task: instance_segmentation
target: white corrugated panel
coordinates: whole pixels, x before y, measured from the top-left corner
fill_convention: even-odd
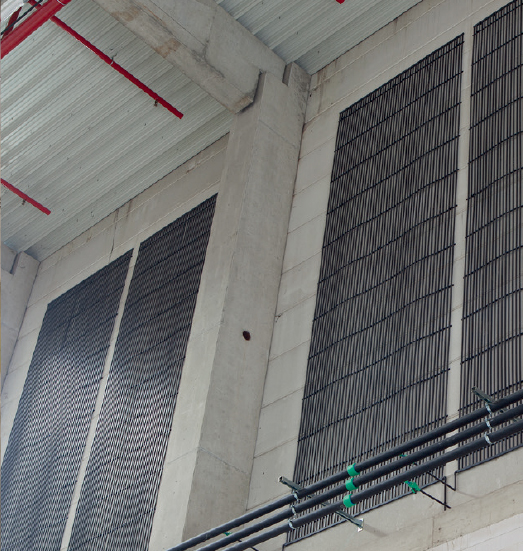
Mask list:
[[[2,177],[51,209],[49,218],[8,191],[2,190],[2,238],[15,250],[25,250],[40,260],[45,258],[229,131],[232,117],[225,109],[91,0],[75,0],[59,12],[58,16],[186,115],[180,120],[160,106],[155,107],[153,100],[61,29],[49,21],[2,60]],[[420,0],[348,0],[343,4],[326,0],[216,0],[221,6],[287,62],[295,61],[312,74],[416,4]],[[6,0],[2,4],[4,19],[18,0]]]
[[[348,0],[342,5],[333,0],[248,0],[216,0],[222,7],[287,62],[295,61],[311,75],[418,3],[421,0]]]
[[[52,213],[48,217],[7,190],[2,189],[2,238],[13,249],[26,251],[39,259],[45,258],[229,131],[232,117],[225,109],[91,0],[82,0],[70,4],[59,12],[58,16],[182,112],[185,116],[180,120],[161,106],[155,107],[153,100],[57,26],[49,21],[2,60],[2,177],[50,209]]]

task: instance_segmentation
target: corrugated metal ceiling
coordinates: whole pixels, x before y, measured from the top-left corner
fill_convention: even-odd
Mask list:
[[[8,191],[2,190],[2,238],[12,249],[25,251],[39,259],[45,258],[229,131],[232,117],[224,108],[91,0],[74,0],[59,12],[59,17],[185,114],[180,121],[120,75],[53,23],[48,22],[2,60],[2,177],[50,209],[53,213],[47,217]],[[348,0],[343,4],[326,0],[216,0],[221,6],[287,62],[295,61],[312,74],[420,1],[418,0]],[[4,8],[13,3],[9,0],[2,4]]]
[[[342,5],[333,0],[216,0],[219,4],[245,27],[288,63],[294,60],[311,75],[421,1],[419,0],[347,0]]]
[[[2,237],[7,245],[19,251],[24,250],[38,259],[43,259],[228,132],[232,117],[224,108],[91,0],[72,2],[59,12],[59,17],[185,114],[181,121],[161,106],[154,107],[154,101],[65,32],[49,21],[2,60],[2,177],[50,209],[53,213],[47,217],[8,191],[2,193]]]

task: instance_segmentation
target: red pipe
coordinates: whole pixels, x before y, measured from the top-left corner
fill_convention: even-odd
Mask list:
[[[1,184],[14,193],[20,197],[25,201],[29,203],[47,215],[51,214],[51,211],[15,187],[10,184],[2,178],[1,180]]]
[[[1,40],[1,59],[9,53],[24,40],[48,20],[56,13],[72,0],[49,0],[44,5],[19,25],[11,32]]]
[[[183,114],[151,89],[144,84],[130,73],[82,36],[60,19],[54,16],[51,16],[50,20],[68,33],[85,46],[92,51],[101,59],[130,81],[173,114],[181,119]],[[30,5],[36,5],[35,0],[29,0]]]
[[[336,0],[337,2],[341,4],[344,3],[345,0]]]
[[[10,17],[7,25],[5,30],[3,34],[3,38],[4,38],[13,31],[14,27],[14,25],[16,22],[19,14],[22,8],[20,7],[12,13]]]

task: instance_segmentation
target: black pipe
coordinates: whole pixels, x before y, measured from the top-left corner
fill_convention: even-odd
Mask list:
[[[390,473],[432,455],[484,432],[489,430],[492,427],[498,426],[510,420],[523,414],[523,403],[517,406],[481,423],[468,428],[454,435],[415,452],[396,461],[380,467],[364,475],[355,476],[346,486],[351,482],[357,488],[382,476]]]
[[[272,529],[228,548],[224,551],[243,551],[251,546],[268,540],[326,516],[330,514],[361,502],[366,499],[425,473],[463,456],[474,452],[523,430],[523,419],[495,432],[488,434],[486,438],[481,438],[462,446],[424,464],[413,468],[388,480],[354,494],[346,496],[344,500],[334,503]]]
[[[405,443],[399,445],[374,457],[352,466],[329,477],[306,487],[295,493],[298,499],[307,496],[347,478],[348,474],[353,476],[392,458],[398,457],[402,454],[439,437],[458,429],[489,414],[499,410],[523,398],[523,389],[498,400],[487,407],[483,407]],[[294,495],[290,494],[273,502],[253,510],[243,515],[168,549],[167,551],[184,551],[206,541],[263,516],[292,503],[297,499]]]
[[[354,465],[349,466],[347,470],[344,470],[309,486],[302,491],[298,493],[299,497],[307,494],[314,493],[328,486],[345,479],[348,475],[355,476],[363,471],[368,469],[411,450],[448,433],[458,429],[487,415],[491,412],[497,411],[522,399],[523,399],[523,389],[518,391],[484,407],[458,418],[427,433],[359,463]]]
[[[173,547],[166,551],[183,551],[215,537],[222,535],[231,529],[235,528],[272,512],[278,509],[290,504],[295,501],[294,495],[289,494],[273,502],[253,510],[252,511],[205,532]]]
[[[467,429],[450,437],[402,458],[392,463],[383,466],[365,475],[357,476],[351,480],[354,489],[364,484],[409,465],[488,430],[489,426],[497,426],[523,413],[523,403],[489,420]],[[260,522],[242,529],[235,533],[201,548],[200,551],[215,551],[263,529],[292,517],[294,513],[299,513],[304,511],[340,495],[347,491],[347,485],[343,484],[301,503],[294,505],[293,509],[287,509]],[[268,512],[289,504],[295,499],[292,494],[264,507],[270,508]],[[191,539],[168,551],[176,551],[190,547],[197,544],[191,544]],[[206,533],[219,531],[216,535],[220,535],[226,532],[219,527]],[[201,539],[197,543],[211,539],[201,540],[203,534],[192,539]],[[276,503],[280,503],[286,499],[287,503],[274,507]],[[300,498],[303,494],[305,489],[299,491]],[[249,515],[249,514],[234,520],[236,521]],[[348,475],[345,470],[343,479]],[[259,509],[250,513],[256,513]]]
[[[280,522],[290,518],[294,515],[322,504],[350,490],[354,490],[363,485],[414,463],[484,432],[491,427],[498,426],[518,416],[523,414],[523,403],[489,420],[469,428],[439,442],[433,444],[388,464],[382,466],[365,475],[356,476],[345,484],[339,485],[325,492],[293,506],[293,509],[286,509],[260,522],[244,528],[224,538],[200,548],[199,551],[215,551],[244,538]]]

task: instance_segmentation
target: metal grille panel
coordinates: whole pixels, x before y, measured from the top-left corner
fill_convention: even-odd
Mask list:
[[[32,359],[9,440],[1,470],[1,550],[59,550],[97,395],[112,332],[131,256],[129,252],[49,304]]]
[[[365,459],[429,429],[445,420],[447,367],[450,324],[452,272],[462,50],[463,37],[458,37],[340,114],[316,305],[309,356],[294,480],[308,484],[338,471],[346,464]],[[290,542],[334,524],[336,518],[329,517],[291,533]],[[405,485],[360,505],[358,511],[369,509],[410,491]]]
[[[157,497],[176,401],[177,394],[216,201],[214,196],[142,243],[131,282],[101,412],[81,494],[69,549],[86,551],[96,549],[147,550]]]
[[[523,255],[523,191],[523,1],[516,0],[477,25],[474,30],[472,79],[469,179],[463,324],[461,391],[461,405],[463,415],[480,405],[471,390],[474,386],[497,398],[513,392],[522,386],[523,378],[522,299]],[[523,445],[523,435],[519,434],[460,460],[460,468],[467,468]]]

